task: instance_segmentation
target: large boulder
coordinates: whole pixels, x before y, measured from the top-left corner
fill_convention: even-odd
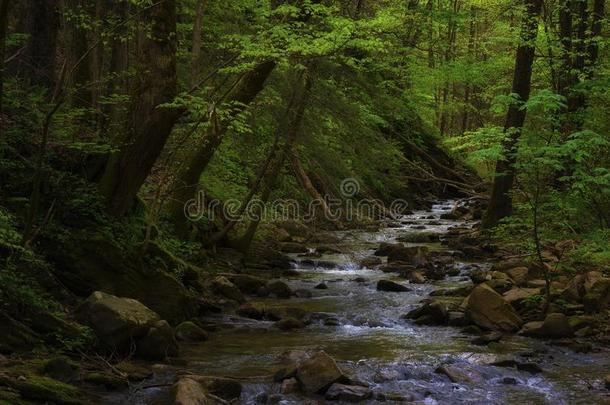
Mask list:
[[[403,317],[407,319],[413,319],[416,324],[423,325],[442,325],[447,323],[448,317],[448,312],[446,306],[442,303],[437,301],[433,301],[424,305],[411,311]]]
[[[528,279],[529,271],[527,267],[517,267],[509,269],[504,272],[512,279],[517,286],[526,286]]]
[[[427,280],[425,275],[420,271],[414,270],[408,270],[410,271],[403,272],[401,273],[401,277],[403,277],[407,279],[410,283],[415,284],[424,284]]]
[[[491,279],[491,275],[489,271],[482,269],[476,268],[470,271],[470,278],[473,283],[475,284],[479,284],[487,281]]]
[[[258,303],[248,302],[239,307],[236,311],[236,314],[243,317],[252,319],[261,320],[265,318],[266,313],[266,309],[264,305]]]
[[[423,246],[412,246],[410,247],[399,247],[391,250],[388,255],[388,263],[395,262],[399,261],[407,263],[417,267],[422,267],[426,266],[429,262],[429,251],[427,247]]]
[[[200,327],[191,321],[187,321],[180,324],[176,327],[175,334],[177,339],[181,341],[192,342],[197,342],[204,341],[208,339],[208,333]]]
[[[231,274],[226,276],[234,285],[238,287],[241,292],[245,294],[256,295],[260,288],[265,286],[267,281],[263,278],[247,274]]]
[[[171,399],[170,403],[174,405],[213,405],[217,404],[214,398],[210,396],[203,386],[193,379],[184,377],[179,379],[173,386],[170,393]]]
[[[240,398],[242,390],[241,384],[236,380],[229,378],[200,376],[196,375],[184,375],[179,378],[172,388],[170,394],[171,399],[170,403],[174,405],[202,405],[227,404]]]
[[[162,360],[169,356],[170,357],[174,357],[178,356],[178,345],[175,339],[174,332],[170,325],[166,321],[162,320],[155,323],[141,339],[136,342],[136,352],[140,357],[152,360]]]
[[[530,322],[524,325],[521,333],[527,336],[534,336],[553,339],[556,338],[565,338],[573,336],[574,332],[567,317],[563,314],[559,313],[552,313],[547,315],[544,321],[540,322],[538,321]]]
[[[117,244],[105,234],[85,230],[79,231],[74,230],[70,233],[70,237],[51,240],[44,238],[40,241],[44,248],[46,259],[54,265],[56,276],[64,285],[79,296],[87,297],[96,291],[102,291],[120,297],[128,297],[139,301],[168,321],[177,323],[191,318],[197,314],[196,300],[178,279],[164,270],[164,265],[159,264],[159,260],[142,260],[141,255],[129,251]]]
[[[589,290],[583,297],[583,304],[586,311],[590,313],[597,312],[610,307],[610,279],[604,278],[596,281]]]
[[[218,276],[211,280],[210,285],[211,289],[216,293],[226,298],[242,303],[246,301],[244,296],[240,289],[234,284],[225,277],[223,276]]]
[[[480,327],[486,329],[507,332],[513,332],[519,330],[523,322],[513,307],[504,300],[503,297],[484,283],[475,287],[471,293],[462,304],[465,310],[467,318]]]
[[[601,272],[594,271],[590,271],[585,273],[576,275],[567,285],[560,295],[563,300],[570,302],[581,302],[583,298],[599,280],[603,279],[603,276]]]
[[[128,298],[121,298],[101,292],[95,292],[76,309],[76,316],[79,321],[90,327],[94,332],[101,347],[122,353],[127,353],[135,342],[136,352],[139,356],[155,360],[161,360],[168,356],[178,356],[178,346],[175,339],[173,330],[167,322],[160,319],[159,315],[138,301]]]
[[[291,297],[292,291],[288,285],[285,282],[278,280],[267,283],[266,289],[269,293],[274,295],[278,298],[283,299],[287,299]]]
[[[133,341],[138,340],[147,334],[150,328],[162,319],[159,315],[138,301],[130,298],[120,298],[97,290],[84,302],[76,309],[76,319],[91,328],[102,345],[110,349],[121,351],[128,349]]]
[[[535,296],[540,295],[540,289],[536,288],[513,288],[503,294],[504,300],[516,308],[520,308],[523,304],[525,302]]]
[[[323,351],[318,351],[308,358],[298,364],[296,370],[296,377],[301,384],[302,388],[307,394],[324,393],[333,383],[341,381],[345,379],[344,375],[333,359]]]

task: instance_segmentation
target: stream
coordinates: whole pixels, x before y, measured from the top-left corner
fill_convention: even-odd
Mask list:
[[[409,292],[377,292],[376,283],[382,278],[408,284],[396,274],[363,268],[356,264],[363,258],[371,255],[381,242],[393,242],[402,234],[420,232],[446,234],[452,226],[473,226],[468,222],[440,219],[442,214],[451,211],[452,201],[435,204],[430,210],[414,212],[378,231],[342,231],[335,234],[342,240],[337,246],[343,253],[325,254],[319,260],[325,265],[316,267],[294,254],[296,275],[282,278],[293,290],[306,289],[314,295],[310,298],[292,298],[288,300],[269,298],[253,298],[254,302],[264,302],[266,306],[297,307],[316,314],[307,328],[290,331],[281,331],[273,326],[273,322],[251,320],[233,315],[220,315],[211,321],[224,325],[204,343],[182,345],[181,355],[186,361],[183,366],[167,366],[164,372],[156,373],[155,381],[146,381],[147,389],[133,388],[130,402],[146,404],[163,403],[167,395],[163,382],[171,383],[179,369],[198,374],[236,377],[244,384],[240,403],[255,404],[270,396],[282,404],[301,404],[305,399],[299,394],[279,395],[280,385],[271,381],[278,356],[285,351],[322,349],[335,359],[343,371],[351,377],[367,384],[375,392],[404,395],[426,404],[478,403],[483,404],[585,404],[608,403],[607,391],[603,387],[603,377],[610,369],[610,357],[607,352],[577,353],[567,348],[520,336],[506,336],[500,342],[478,347],[470,343],[473,337],[455,327],[418,326],[400,317],[415,307],[435,289],[471,284],[468,273],[472,268],[490,266],[485,263],[470,263],[456,258],[454,264],[460,274],[430,283],[409,285]],[[445,375],[434,373],[440,364],[449,364],[477,376],[471,384],[452,383]],[[537,374],[489,365],[503,358],[538,364],[544,371]],[[451,253],[440,243],[426,243],[430,250]],[[461,302],[459,297],[437,297],[450,302]],[[328,285],[328,289],[314,289],[321,281]],[[378,403],[372,400],[364,403]]]

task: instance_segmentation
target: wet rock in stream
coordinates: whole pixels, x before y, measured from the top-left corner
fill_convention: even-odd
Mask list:
[[[285,366],[275,373],[274,380],[280,382],[294,377],[299,383],[300,389],[308,395],[317,394],[324,394],[329,387],[335,383],[349,383],[349,378],[346,377],[336,363],[335,360],[323,351],[318,351],[313,353],[302,351],[291,351],[281,356]]]
[[[325,395],[325,399],[330,400],[336,400],[348,402],[358,402],[366,400],[372,397],[373,391],[367,387],[360,386],[354,385],[348,385],[337,383],[333,383],[327,391]]]
[[[382,264],[382,260],[379,257],[375,256],[369,256],[360,260],[359,265],[364,268],[374,268]]]
[[[501,295],[496,292],[489,286],[484,283],[474,288],[471,294],[465,300],[463,304],[468,318],[477,325],[484,329],[501,331],[506,332],[514,332],[519,330],[523,322],[515,310],[505,301]]]
[[[292,291],[288,285],[285,282],[278,280],[267,283],[266,289],[269,293],[274,295],[278,298],[283,299],[289,299],[292,295]]]
[[[376,287],[378,291],[395,292],[406,292],[411,291],[411,289],[401,284],[388,280],[382,279],[377,282],[377,286]]]
[[[435,369],[435,373],[444,375],[448,377],[451,382],[456,383],[468,384],[481,383],[483,380],[482,376],[475,371],[467,368],[450,365],[441,365]]]
[[[392,243],[382,242],[379,247],[374,253],[375,256],[387,256],[395,249],[404,247],[405,246],[401,243]]]
[[[442,325],[447,322],[448,314],[446,306],[440,302],[433,301],[411,311],[402,317],[406,319],[413,319],[415,324],[422,325]]]

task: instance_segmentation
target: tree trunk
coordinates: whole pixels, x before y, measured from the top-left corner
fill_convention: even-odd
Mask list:
[[[220,231],[213,235],[208,242],[210,245],[214,245],[226,237],[230,231],[231,231],[241,218],[254,196],[258,191],[261,184],[268,170],[278,151],[278,146],[281,134],[278,132],[275,136],[274,142],[268,155],[260,170],[258,175],[247,194],[242,202],[238,212],[236,214],[237,220],[229,219],[229,221]]]
[[[499,221],[512,213],[512,198],[510,194],[514,181],[517,146],[526,115],[523,105],[529,98],[531,83],[532,67],[535,54],[535,40],[537,36],[538,24],[538,18],[541,10],[542,0],[526,0],[526,11],[521,30],[521,42],[516,50],[515,66],[511,93],[517,94],[518,99],[509,106],[503,131],[508,135],[503,145],[504,157],[497,160],[494,180],[488,208],[483,219],[483,228],[489,228],[496,226]]]
[[[188,233],[188,224],[184,214],[184,204],[189,200],[195,197],[199,184],[199,179],[221,143],[224,135],[228,128],[232,118],[242,112],[256,97],[262,90],[267,79],[272,72],[276,65],[272,60],[261,63],[243,76],[221,105],[234,105],[231,116],[222,120],[218,120],[215,110],[211,115],[210,124],[207,128],[203,139],[195,149],[191,155],[186,158],[187,163],[182,166],[173,185],[173,190],[168,209],[169,214],[177,233],[185,237]]]
[[[3,111],[3,94],[4,72],[4,66],[6,43],[7,30],[8,16],[8,10],[9,0],[0,0],[0,116]],[[3,131],[3,126],[0,121],[0,137]]]
[[[29,0],[28,30],[30,37],[28,47],[26,53],[26,75],[32,85],[37,85],[47,88],[51,93],[55,87],[57,33],[59,26],[59,15],[57,7],[57,0]]]
[[[96,119],[97,130],[100,131],[103,125],[103,118],[100,109],[99,100],[102,94],[102,81],[104,61],[104,45],[102,39],[102,25],[107,10],[104,0],[97,0],[95,7],[95,22],[93,31],[91,37],[91,42],[95,44],[91,57],[91,60],[89,64],[91,81],[90,87],[91,99],[91,107],[95,110],[97,121]]]
[[[598,39],[602,32],[602,24],[605,14],[605,0],[593,0],[593,6],[591,28],[591,39],[588,46],[588,60],[587,67],[590,69],[596,62],[598,58],[599,52],[599,39]],[[590,77],[591,73],[592,72],[588,72]]]
[[[197,6],[195,19],[193,27],[191,61],[191,86],[195,86],[197,84],[201,70],[201,59],[202,37],[201,39],[204,13],[207,4],[207,0],[199,0]]]
[[[469,63],[473,63],[475,55],[474,48],[475,50],[476,25],[476,8],[472,5],[470,11],[469,33],[468,46],[467,45]],[[469,115],[471,96],[471,87],[470,83],[466,83],[464,90],[464,103],[462,115],[461,126],[461,133],[464,134],[469,128]]]
[[[281,171],[283,167],[287,156],[295,145],[299,133],[303,118],[311,93],[312,83],[311,72],[305,72],[304,83],[297,85],[301,88],[299,96],[295,97],[295,101],[288,106],[286,117],[280,124],[276,130],[281,134],[285,134],[285,143],[280,153],[277,157],[265,176],[263,188],[260,199],[263,205],[267,203],[274,188]],[[247,253],[251,245],[258,227],[262,219],[263,213],[260,209],[256,216],[251,221],[245,233],[238,243],[240,249],[245,253]]]
[[[62,8],[69,12],[63,21],[64,26],[65,44],[68,63],[68,66],[75,67],[69,80],[68,85],[73,89],[70,93],[71,99],[71,105],[78,108],[91,108],[92,95],[89,88],[91,81],[91,66],[90,68],[91,55],[88,56],[81,60],[82,56],[87,54],[88,48],[87,31],[79,21],[78,17],[86,12],[85,3],[81,0],[63,0]]]
[[[109,68],[110,77],[106,91],[106,95],[120,94],[121,95],[128,95],[129,81],[125,76],[129,68],[129,52],[130,42],[125,28],[116,31],[112,44]],[[124,139],[126,131],[126,113],[124,104],[115,103],[105,107],[100,131],[106,139],[108,134],[112,134],[112,139],[115,144],[120,144]],[[112,12],[113,17],[122,22],[128,18],[129,10],[129,3],[125,1],[115,1],[113,5]]]
[[[151,25],[150,34],[144,35],[140,45],[138,58],[140,73],[139,84],[136,89],[134,103],[132,107],[133,125],[125,142],[123,142],[117,155],[109,159],[101,184],[101,189],[107,200],[108,212],[115,216],[122,216],[127,212],[165,144],[175,123],[181,115],[181,110],[159,107],[174,100],[177,90],[176,53],[176,0],[165,0],[150,7],[144,14]]]
[[[296,151],[294,149],[290,152],[291,164],[296,177],[301,185],[314,201],[318,201],[325,216],[325,220],[335,223],[334,217],[324,197],[323,197],[312,183],[309,177],[303,167]]]

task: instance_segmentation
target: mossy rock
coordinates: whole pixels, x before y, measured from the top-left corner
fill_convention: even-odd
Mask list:
[[[191,321],[187,321],[180,324],[175,328],[175,334],[177,339],[182,341],[193,342],[197,342],[204,341],[208,339],[208,333]]]
[[[109,390],[118,390],[123,389],[128,387],[128,380],[124,378],[117,377],[107,373],[101,372],[89,372],[83,376],[83,381],[90,384],[103,386]]]
[[[187,290],[183,284],[159,265],[150,264],[136,252],[120,246],[105,235],[86,231],[74,231],[69,238],[58,240],[41,239],[42,247],[46,253],[47,260],[55,265],[57,278],[72,291],[81,296],[88,296],[95,291],[101,291],[118,296],[136,299],[156,312],[164,319],[176,323],[189,319],[196,314],[196,300]]]
[[[0,374],[0,385],[5,385],[19,392],[22,398],[54,403],[64,405],[78,405],[91,403],[91,401],[87,401],[84,393],[80,390],[72,385],[61,382],[47,377],[31,374],[16,376],[11,376],[4,374]]]

